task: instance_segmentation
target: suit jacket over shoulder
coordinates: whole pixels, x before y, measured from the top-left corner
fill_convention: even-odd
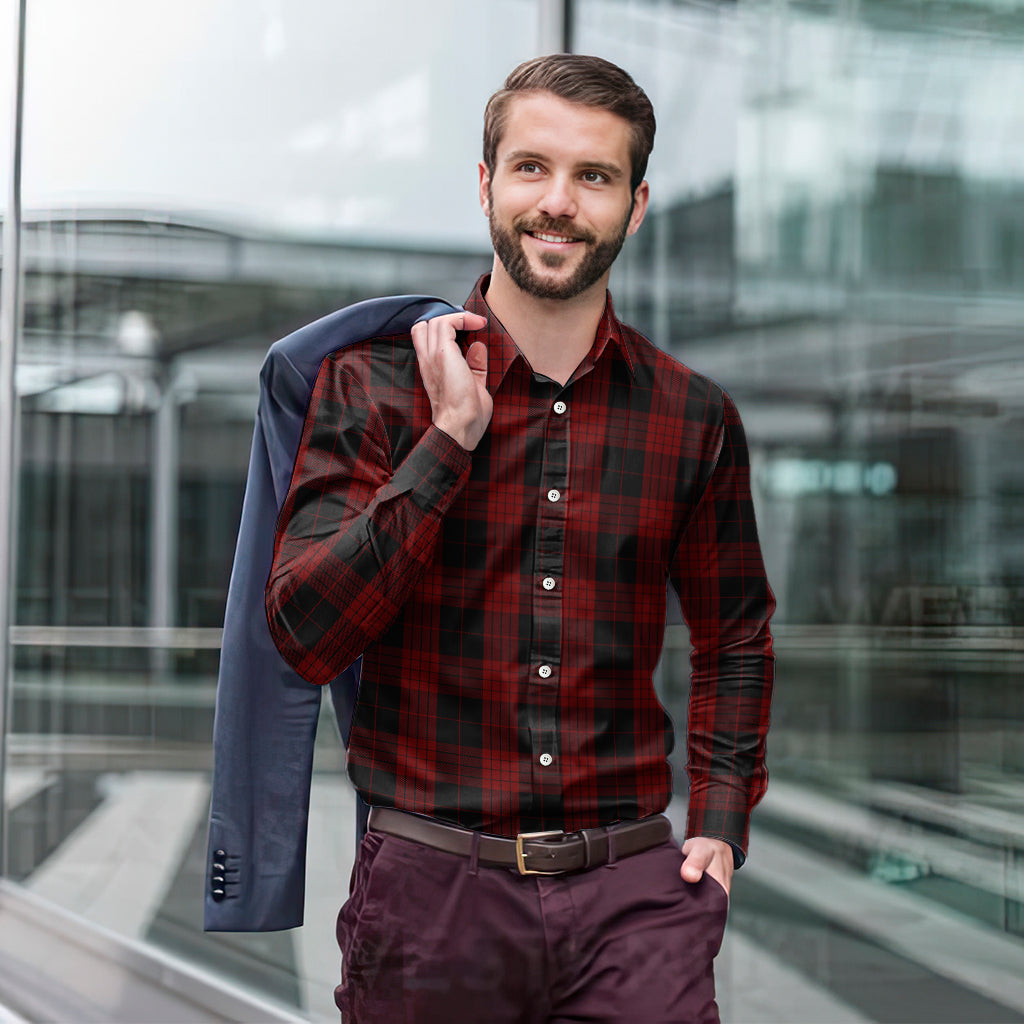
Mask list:
[[[204,909],[205,931],[266,931],[298,927],[303,921],[306,839],[314,741],[323,690],[299,677],[282,658],[269,633],[263,596],[271,565],[278,512],[286,496],[313,384],[324,358],[346,345],[410,329],[416,321],[456,311],[460,308],[431,296],[405,295],[364,301],[334,312],[290,334],[272,345],[260,371],[260,391],[243,505],[225,613],[214,722],[214,759]],[[331,681],[331,694],[341,736],[347,738],[359,677],[359,660]]]

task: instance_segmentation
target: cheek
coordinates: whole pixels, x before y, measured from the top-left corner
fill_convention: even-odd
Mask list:
[[[534,207],[543,192],[537,187],[536,183],[524,182],[510,182],[492,190],[492,208],[498,212],[503,212],[509,216],[515,216],[528,211]]]

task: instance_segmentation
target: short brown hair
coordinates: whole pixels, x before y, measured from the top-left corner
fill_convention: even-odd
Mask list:
[[[522,63],[509,74],[502,88],[490,97],[484,114],[483,159],[489,174],[493,177],[498,146],[507,121],[509,103],[516,94],[547,91],[567,101],[605,109],[621,117],[630,124],[631,191],[635,191],[646,174],[648,158],[653,147],[656,124],[652,105],[646,94],[626,71],[601,57],[560,53],[534,58]]]

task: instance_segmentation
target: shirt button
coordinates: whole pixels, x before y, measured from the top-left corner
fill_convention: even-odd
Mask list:
[[[561,415],[566,412],[567,406],[564,401],[559,400],[554,403],[553,409],[556,414]]]
[[[556,582],[554,578],[550,577],[545,577],[542,582],[542,585],[544,589],[549,591],[555,588]]]
[[[560,492],[556,489],[550,489],[547,493],[547,497],[549,501],[554,503],[558,501],[560,497]]]
[[[538,673],[540,677],[545,679],[550,677],[552,673],[552,669],[550,665],[544,665],[539,666]]]
[[[552,755],[548,753],[542,753],[539,758],[539,762],[542,766],[546,767],[551,765],[553,760]]]

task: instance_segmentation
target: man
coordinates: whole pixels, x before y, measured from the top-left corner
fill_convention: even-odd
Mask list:
[[[269,625],[282,654],[305,679],[325,684],[362,653],[362,678],[349,741],[348,772],[372,810],[338,926],[344,978],[335,995],[346,1022],[700,1022],[718,1020],[711,967],[724,929],[732,871],[745,854],[750,811],[765,789],[764,751],[772,677],[769,619],[774,602],[763,571],[750,499],[747,452],[740,422],[728,395],[617,321],[605,287],[624,238],[639,229],[648,206],[647,159],[653,144],[654,115],[647,97],[624,71],[599,58],[557,54],[521,64],[488,103],[478,189],[495,250],[492,273],[480,280],[463,311],[416,324],[411,333],[352,345],[324,361],[314,389],[289,492],[281,513],[267,596]],[[672,724],[655,696],[651,679],[663,642],[667,582],[678,592],[694,648],[688,728],[690,792],[688,837],[680,852],[661,813],[671,797]]]

